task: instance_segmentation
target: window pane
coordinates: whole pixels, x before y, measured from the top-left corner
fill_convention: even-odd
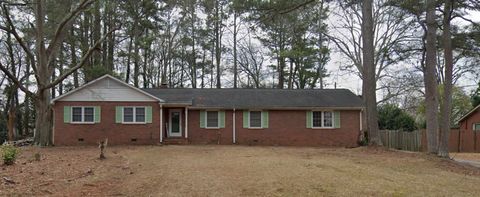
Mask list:
[[[259,111],[250,111],[250,127],[260,128],[261,126],[261,112]]]
[[[124,111],[123,116],[123,121],[126,122],[133,122],[133,108],[129,107],[125,107],[123,113]]]
[[[177,134],[181,132],[180,129],[180,112],[172,112],[171,115],[172,116],[171,119],[171,131],[169,132],[174,133],[176,133]]]
[[[92,107],[85,107],[84,110],[84,122],[93,122],[94,120],[94,108]]]
[[[218,127],[218,112],[216,111],[209,111],[205,112],[207,113],[207,127],[212,127],[210,128],[214,127],[212,128]]]
[[[73,107],[72,110],[72,122],[81,122],[82,120],[82,108],[80,107]]]
[[[138,122],[145,122],[145,108],[143,107],[137,107],[136,110],[135,114],[136,118],[135,121]]]
[[[324,113],[323,126],[326,127],[332,127],[333,125],[333,113],[331,112],[322,112]]]
[[[321,116],[321,112],[317,111],[313,111],[315,112],[312,112],[312,116],[313,122],[312,120],[313,126],[314,127],[322,127]]]

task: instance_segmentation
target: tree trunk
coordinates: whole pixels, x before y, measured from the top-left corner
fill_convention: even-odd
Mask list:
[[[54,59],[49,66],[50,67],[51,67],[53,71],[52,70],[51,79],[55,79],[56,77],[55,73],[56,74],[55,70],[56,72],[57,64],[56,66],[57,62],[56,59]],[[54,85],[52,88],[51,86],[51,98],[55,98],[56,96],[56,90]]]
[[[109,71],[112,72],[114,69],[114,53],[115,37],[115,33],[112,33],[108,35],[107,40],[108,47],[107,52],[107,66]],[[107,10],[107,17],[108,29],[109,31],[115,28],[114,19],[115,10],[114,3],[116,3],[112,1],[108,1],[106,6]]]
[[[7,128],[8,134],[8,141],[14,141],[15,135],[15,130],[16,112],[16,108],[15,106],[11,106],[9,107],[8,116]]]
[[[52,110],[50,104],[50,89],[48,88],[44,90],[37,93],[37,98],[35,102],[36,109],[35,130],[35,141],[37,145],[43,146],[47,146],[52,145]]]
[[[221,68],[220,64],[221,60],[221,38],[220,33],[221,35],[221,24],[220,13],[219,8],[220,10],[219,0],[216,0],[215,3],[215,46],[216,44],[215,48],[216,68],[216,88],[221,88]]]
[[[51,97],[50,88],[44,88],[51,80],[51,74],[49,70],[47,59],[48,57],[46,52],[44,34],[44,29],[43,31],[45,16],[44,10],[44,6],[45,1],[41,0],[36,0],[36,10],[35,14],[36,22],[36,45],[37,65],[37,69],[39,81],[37,81],[38,87],[35,103],[36,110],[35,133],[35,143],[41,146],[46,146],[51,145],[51,121],[52,123],[51,114],[50,101]]]
[[[18,86],[12,82],[14,81],[9,80],[8,89],[4,91],[6,94],[6,104],[5,109],[7,112],[7,133],[8,141],[13,141],[15,136],[15,128],[16,108],[15,95],[18,94],[17,87]],[[13,46],[10,32],[9,34],[8,32],[6,41],[9,62],[11,71],[15,76],[17,72],[16,69],[17,65],[15,63],[15,59],[13,50]]]
[[[438,111],[437,85],[436,78],[436,30],[437,27],[435,11],[435,0],[427,0],[427,14],[426,18],[427,28],[426,56],[426,64],[424,73],[425,91],[426,113],[426,122],[427,142],[428,152],[437,154],[438,150],[438,119],[437,115]]]
[[[195,10],[196,4],[194,0],[191,4],[191,18],[192,44],[192,48],[191,67],[191,82],[192,88],[197,88],[197,72],[196,55],[196,51],[195,47],[196,43],[195,34],[195,25],[196,17]]]
[[[24,135],[29,135],[30,133],[29,127],[30,113],[30,102],[31,98],[27,96],[25,96],[24,103],[24,119],[23,123],[24,131]],[[31,66],[30,58],[26,57],[26,64],[25,77],[26,81],[25,86],[27,89],[29,88],[30,80],[29,81]]]
[[[202,89],[205,88],[205,78],[204,80],[205,74],[205,70],[206,54],[206,50],[204,47],[203,52],[202,64],[201,73],[201,87]]]
[[[132,52],[131,54],[132,46],[134,37],[133,34],[130,38],[128,47],[127,51],[128,50],[127,62],[126,67],[126,77],[125,82],[128,83],[129,83],[130,75],[130,67]]]
[[[97,0],[94,4],[93,9],[93,21],[94,19],[92,26],[93,24],[93,37],[92,44],[100,40],[101,34],[101,17],[100,10],[101,4],[100,6],[100,1]],[[102,65],[101,61],[102,57],[100,50],[96,50],[93,54],[92,56],[93,62],[93,67],[101,67]],[[94,76],[97,74],[92,73],[92,76]]]
[[[453,63],[452,44],[450,27],[451,13],[453,1],[451,0],[445,0],[444,16],[443,21],[443,40],[444,48],[445,76],[443,96],[440,109],[441,109],[441,119],[440,124],[439,143],[438,154],[440,157],[449,158],[449,147],[448,145],[450,133],[451,110],[452,94],[451,96],[452,88],[452,81]]]
[[[91,26],[90,28],[91,23],[90,22],[91,18],[91,14],[87,11],[85,12],[84,13],[84,17],[83,21],[82,26],[81,46],[82,56],[86,54],[88,50],[90,41],[90,34],[91,36],[90,30]],[[88,71],[92,70],[92,66],[93,67],[91,60],[90,62],[91,59],[88,60],[84,67],[84,78],[85,82],[88,82],[94,79],[91,72]]]
[[[237,55],[237,33],[238,35],[237,28],[237,13],[238,12],[234,11],[233,26],[233,59],[234,63],[233,72],[234,83],[233,88],[237,88],[238,72]]]
[[[64,73],[63,66],[65,61],[64,59],[64,55],[63,50],[64,50],[63,46],[64,45],[60,46],[59,55],[58,68],[59,72],[59,76],[60,76]],[[63,91],[64,87],[63,83],[59,83],[58,86],[58,94],[59,96],[63,94]]]
[[[282,54],[284,50],[283,39],[283,34],[281,31],[279,34],[279,45],[280,51],[277,53],[281,53],[278,55],[279,60],[278,61],[278,83],[277,88],[279,89],[283,89],[284,87],[284,69],[286,65],[285,58]]]
[[[140,43],[139,39],[139,35],[137,34],[135,34],[135,39],[134,52],[133,57],[134,55],[134,66],[133,81],[133,85],[138,88],[139,86],[139,61],[140,57],[139,52],[139,43]]]
[[[288,79],[288,89],[293,89],[293,66],[294,62],[293,58],[290,58],[289,74]]]
[[[319,48],[318,59],[317,78],[319,81],[320,90],[324,88],[324,79],[325,75],[324,70],[325,64],[323,61],[323,56],[324,56],[322,52],[323,46],[323,29],[322,31],[323,20],[321,15],[324,13],[324,1],[321,1],[320,6],[319,12],[318,29],[318,50]],[[316,83],[314,83],[311,88],[314,88],[315,84]]]
[[[144,60],[142,68],[143,84],[143,88],[148,88],[148,68],[147,70],[148,65],[149,53],[150,49],[150,45],[146,46],[145,45],[144,52],[144,56],[143,58]],[[145,29],[145,36],[148,37],[149,33],[148,29]]]
[[[214,53],[215,47],[215,42],[212,42],[211,57],[210,75],[210,88],[213,88],[214,87],[213,83],[214,85],[214,66],[213,61],[214,63],[215,51]]]
[[[70,32],[70,41],[71,41],[70,45],[71,61],[71,65],[72,67],[76,65],[77,63],[77,57],[76,50],[75,45],[76,47],[75,41],[76,37],[75,36],[75,27],[72,26]],[[78,70],[73,73],[73,82],[74,88],[78,88],[79,86]]]
[[[366,102],[367,124],[370,145],[382,145],[379,134],[378,129],[377,105],[376,102],[376,84],[375,75],[376,71],[374,61],[374,40],[373,21],[372,10],[373,12],[372,0],[364,0],[362,10],[363,19],[362,23],[363,49],[362,53],[363,57],[363,68],[364,72],[363,81],[363,94]]]

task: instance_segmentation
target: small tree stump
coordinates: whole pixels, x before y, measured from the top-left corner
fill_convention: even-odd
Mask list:
[[[107,146],[108,142],[108,138],[106,138],[105,141],[101,141],[99,144],[100,151],[100,155],[99,159],[104,160],[102,159],[106,159],[105,154],[105,150]]]

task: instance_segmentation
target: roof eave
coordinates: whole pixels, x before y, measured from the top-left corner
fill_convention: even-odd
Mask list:
[[[477,105],[476,107],[471,110],[466,114],[460,118],[457,122],[457,124],[458,124],[468,117],[476,111],[480,106],[480,105]]]

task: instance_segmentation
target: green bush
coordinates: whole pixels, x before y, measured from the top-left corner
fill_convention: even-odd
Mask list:
[[[390,104],[386,104],[378,107],[378,115],[379,129],[384,130],[394,130],[413,131],[417,129],[417,126],[413,117],[401,109],[396,105]]]
[[[2,145],[2,157],[5,165],[10,165],[14,164],[15,161],[19,153],[19,150],[15,147],[12,145]]]

